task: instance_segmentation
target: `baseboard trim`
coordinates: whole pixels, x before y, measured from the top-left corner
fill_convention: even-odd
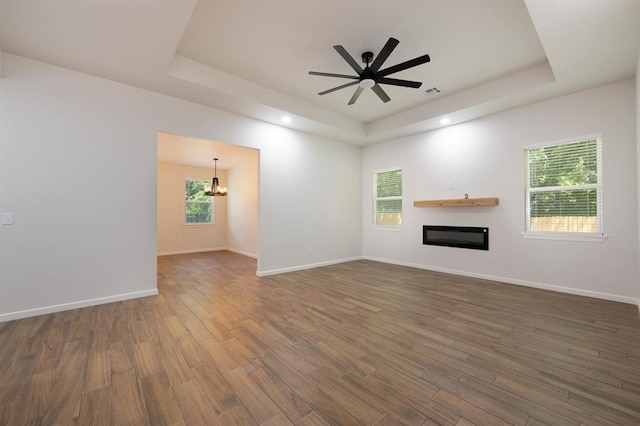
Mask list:
[[[226,247],[222,247],[220,248],[193,249],[185,250],[174,251],[162,252],[158,252],[157,255],[159,257],[164,256],[185,254],[189,254],[209,252],[222,251],[229,251],[249,257],[256,259],[259,257],[255,254],[232,248]]]
[[[310,264],[296,266],[292,267],[277,269],[262,271],[257,271],[256,274],[259,277],[263,277],[271,275],[275,275],[284,273],[293,272],[310,269],[337,264],[360,260],[364,258],[360,256],[355,257],[345,258]]]
[[[222,247],[224,248],[214,248],[196,249],[180,250],[176,251],[158,252],[157,255],[158,257],[163,256],[173,255],[186,254],[198,253],[207,252],[220,251],[229,250],[229,249]]]
[[[159,290],[154,289],[152,290],[148,290],[136,292],[115,295],[106,297],[90,299],[74,302],[43,307],[7,313],[5,314],[0,314],[0,322],[10,321],[30,317],[64,311],[74,309],[92,306],[121,301],[157,295]]]
[[[229,251],[242,255],[256,259],[258,258],[257,254],[253,254],[248,252],[243,251],[232,248],[226,248],[227,251]]]
[[[612,294],[597,292],[586,290],[522,280],[505,277],[475,273],[471,272],[418,264],[368,256],[363,256],[363,259],[367,260],[416,268],[426,270],[482,279],[523,286],[569,294],[577,295],[612,301],[636,305],[640,306],[640,299]]]

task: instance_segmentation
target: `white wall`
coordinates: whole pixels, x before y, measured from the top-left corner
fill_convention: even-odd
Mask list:
[[[0,80],[0,211],[15,213],[15,225],[0,227],[0,321],[57,310],[156,293],[156,237],[157,135],[159,131],[205,138],[260,149],[259,273],[264,274],[279,270],[340,261],[361,255],[361,149],[319,137],[260,122],[237,115],[4,53],[2,59],[4,78]]]
[[[228,249],[253,257],[258,257],[258,209],[259,151],[247,151],[245,155],[246,161],[228,170],[226,181],[230,195],[228,197],[228,222]]]
[[[638,238],[640,247],[640,50],[638,53],[638,59],[636,67],[635,81],[636,117],[635,123],[636,125],[636,148],[637,162],[636,167],[638,171],[638,185],[637,187],[638,191],[637,195],[638,209],[638,213],[639,233]],[[638,268],[637,291],[638,307],[640,312],[640,248],[639,250],[637,262]]]
[[[366,188],[370,187],[372,170],[400,166],[403,170],[403,205],[404,223],[402,232],[373,230],[371,224],[371,190],[363,191],[363,252],[365,257],[434,269],[634,303],[638,297],[638,208],[634,84],[634,80],[626,80],[457,125],[366,148],[363,155],[363,181]],[[556,141],[603,132],[604,227],[609,239],[600,243],[524,239],[524,146]],[[488,226],[490,230],[490,251],[483,251],[422,245],[421,227],[426,224],[446,225]],[[413,200],[462,198],[467,193],[472,197],[495,196],[500,197],[500,206],[475,208],[413,208]],[[454,190],[448,190],[449,182],[453,183]]]
[[[312,136],[291,132],[281,138],[266,134],[268,149],[260,149],[260,246],[258,268],[259,275],[300,269],[295,265],[322,265],[335,259],[360,259],[362,251],[361,191],[362,149],[335,142],[314,143]],[[278,167],[284,161],[287,167]],[[358,205],[357,212],[353,207],[354,203]]]
[[[212,177],[212,172],[210,168],[205,168],[158,162],[158,168],[157,248],[158,254],[161,255],[218,250],[227,248],[227,197],[213,197],[214,219],[214,224],[185,224],[185,179],[210,181]],[[228,182],[226,170],[219,169],[217,175],[223,183]]]

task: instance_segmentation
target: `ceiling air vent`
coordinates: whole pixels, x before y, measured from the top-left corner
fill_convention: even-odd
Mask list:
[[[425,94],[428,96],[432,96],[442,92],[441,91],[440,89],[436,87],[433,87],[426,90],[425,89]]]

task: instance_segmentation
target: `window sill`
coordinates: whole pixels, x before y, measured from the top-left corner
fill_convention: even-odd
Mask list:
[[[387,231],[398,232],[403,231],[403,227],[400,225],[374,225],[371,230],[378,231]]]
[[[529,239],[557,240],[568,241],[593,242],[602,242],[609,237],[605,234],[593,234],[583,235],[571,233],[541,233],[523,232],[522,234],[524,238]]]
[[[183,223],[183,226],[188,227],[208,227],[215,226],[215,223]]]

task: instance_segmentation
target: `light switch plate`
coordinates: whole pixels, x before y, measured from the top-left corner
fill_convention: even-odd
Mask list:
[[[1,224],[4,225],[13,225],[14,221],[13,217],[13,213],[8,212],[6,213],[2,213],[1,216]]]

